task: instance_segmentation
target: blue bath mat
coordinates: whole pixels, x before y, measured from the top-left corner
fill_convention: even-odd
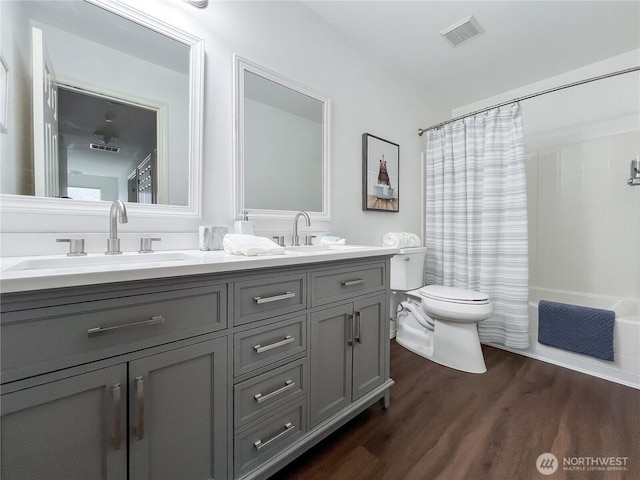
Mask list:
[[[539,325],[538,338],[539,343],[595,357],[603,360],[614,361],[613,343],[613,332],[615,320],[615,311],[591,308],[542,300],[539,304],[538,309]]]

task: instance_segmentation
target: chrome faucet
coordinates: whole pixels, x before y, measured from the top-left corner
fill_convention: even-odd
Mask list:
[[[110,233],[109,238],[107,241],[107,249],[106,254],[109,255],[121,254],[120,247],[120,241],[117,234],[117,225],[118,221],[121,223],[127,223],[128,221],[126,208],[124,202],[118,199],[119,200],[114,200],[111,206],[109,217],[110,223]]]
[[[301,211],[296,214],[293,221],[293,225],[292,244],[294,246],[300,246],[299,240],[298,231],[298,221],[300,216],[304,216],[306,220],[306,225],[307,227],[311,226],[311,223],[309,215],[305,211]]]

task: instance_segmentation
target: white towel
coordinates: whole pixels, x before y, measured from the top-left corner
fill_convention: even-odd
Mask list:
[[[417,247],[421,246],[421,242],[418,236],[415,234],[407,232],[389,232],[383,236],[382,246],[386,247],[401,248],[413,247]]]
[[[238,255],[254,256],[259,255],[273,255],[284,254],[284,248],[280,246],[271,240],[264,237],[244,234],[228,234],[224,236],[223,244],[225,252]]]
[[[334,236],[323,236],[320,242],[320,244],[325,245],[345,245],[346,243],[346,239],[340,237]]]

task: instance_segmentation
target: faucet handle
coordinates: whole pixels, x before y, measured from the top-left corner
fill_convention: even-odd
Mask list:
[[[151,253],[153,252],[152,247],[152,242],[155,241],[161,241],[161,238],[142,237],[140,240],[140,248],[138,252],[139,253]]]
[[[305,238],[305,245],[310,246],[308,245],[313,245],[313,239],[316,238],[316,235],[306,235]]]
[[[70,249],[66,256],[83,256],[88,255],[84,251],[84,239],[56,239],[56,242],[62,243],[63,242],[68,242]]]
[[[272,236],[273,239],[279,246],[284,247],[285,245],[284,239],[284,235],[275,235],[277,236]]]

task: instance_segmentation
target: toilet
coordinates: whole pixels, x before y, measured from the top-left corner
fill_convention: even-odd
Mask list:
[[[477,329],[478,323],[488,318],[493,310],[488,295],[478,292],[459,288],[436,285],[423,286],[424,261],[426,252],[426,247],[403,248],[391,258],[390,283],[393,294],[392,308],[395,312],[397,325],[396,340],[402,346],[415,353],[442,365],[469,373],[485,373],[486,368]]]

